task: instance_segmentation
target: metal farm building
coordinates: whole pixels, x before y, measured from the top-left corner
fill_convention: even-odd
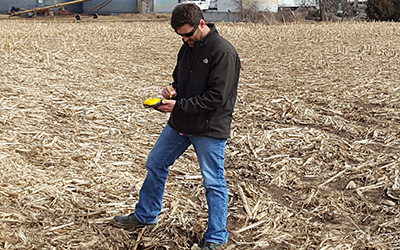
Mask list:
[[[66,6],[69,11],[75,13],[87,13],[91,14],[95,13],[109,15],[127,13],[137,13],[143,11],[147,6],[147,12],[167,13],[171,12],[176,5],[181,2],[197,2],[194,0],[88,0],[83,2],[72,4]],[[266,11],[277,12],[279,8],[307,6],[318,6],[318,0],[242,0],[241,2],[243,6],[255,4],[260,11]],[[71,2],[73,0],[0,0],[0,13],[8,13],[12,7],[23,9],[31,9],[37,7],[44,7]],[[238,0],[214,0],[217,4],[218,7],[217,12],[238,12]],[[143,5],[142,2],[147,4]]]
[[[31,9],[37,7],[42,7],[69,2],[72,0],[2,0],[0,3],[0,13],[6,13],[10,11],[12,7],[24,9]],[[77,3],[79,4],[67,5],[68,9],[72,12],[81,13],[83,9],[83,7],[82,3]]]
[[[93,9],[97,9],[98,6],[107,3],[96,13],[103,14],[112,14],[129,13],[133,13],[138,12],[137,9],[138,4],[136,0],[114,0],[110,1],[100,0],[93,0],[85,2],[68,5],[66,6],[70,12],[77,13],[91,12]],[[6,13],[10,11],[12,7],[23,9],[30,9],[38,7],[43,7],[66,3],[73,0],[0,0],[0,13]]]

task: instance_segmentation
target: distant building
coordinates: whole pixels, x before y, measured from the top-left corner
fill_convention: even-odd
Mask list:
[[[290,8],[307,7],[311,6],[316,7],[318,6],[318,0],[200,0],[151,0],[154,5],[154,11],[158,13],[168,13],[172,11],[176,4],[183,2],[191,2],[196,4],[203,9],[205,8],[203,6],[206,1],[210,7],[210,11],[227,12],[239,12],[239,5],[242,4],[245,8],[247,4],[248,5],[255,6],[258,10],[262,11],[266,11],[277,12],[279,8]],[[151,10],[151,6],[148,6],[148,9]],[[148,4],[152,4],[148,2]]]
[[[90,0],[85,2],[69,5],[67,7],[71,12],[78,13],[96,13],[109,15],[127,13],[137,13],[142,11],[145,6],[148,12],[165,13],[170,13],[176,5],[184,1],[187,2],[192,2],[202,6],[205,10],[204,3],[205,1],[209,7],[210,11],[225,12],[238,12],[240,3],[245,7],[248,5],[255,5],[258,10],[265,11],[277,12],[279,8],[295,8],[305,6],[318,6],[318,0],[200,0],[118,0],[113,0],[106,4],[107,0]],[[31,9],[37,7],[51,6],[57,4],[70,2],[73,0],[0,0],[0,13],[7,13],[13,7],[24,9]],[[352,2],[358,2],[355,0],[346,0]],[[365,2],[365,0],[358,0],[360,2]],[[97,9],[100,5],[101,9]]]
[[[141,3],[141,0],[114,0],[110,1],[102,0],[89,0],[89,1],[78,3],[72,4],[65,6],[70,12],[77,13],[82,13],[86,12],[90,13],[107,14],[112,14],[131,13],[140,12],[140,9],[138,3]],[[12,7],[20,9],[32,9],[38,7],[44,7],[71,2],[74,0],[0,0],[0,13],[8,13]]]
[[[42,7],[49,6],[57,4],[66,3],[71,1],[73,0],[0,0],[0,13],[8,13],[11,9],[13,7],[21,9],[30,9],[38,7]],[[67,7],[71,12],[80,13],[81,13],[83,9],[83,4],[81,3],[77,3],[79,4],[68,5]]]

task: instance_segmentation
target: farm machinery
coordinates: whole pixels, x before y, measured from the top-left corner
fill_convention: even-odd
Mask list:
[[[70,12],[66,6],[86,2],[92,0],[75,0],[73,1],[42,7],[38,7],[30,9],[25,9],[17,8],[13,6],[9,13],[10,17],[13,16],[23,16],[21,15],[35,16],[39,14],[46,16],[61,15],[71,15],[76,14],[75,19],[79,21],[83,16],[90,16],[95,19],[99,18],[97,13],[89,15],[85,15],[90,12],[97,11],[104,7],[108,4],[114,0],[107,0],[96,6],[87,12],[82,14],[78,14]]]

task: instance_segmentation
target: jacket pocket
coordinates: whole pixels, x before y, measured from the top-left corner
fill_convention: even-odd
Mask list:
[[[199,113],[201,114],[186,115],[173,120],[173,124],[179,132],[186,134],[196,134],[203,133],[208,130],[207,129],[208,125],[208,120],[207,113]]]

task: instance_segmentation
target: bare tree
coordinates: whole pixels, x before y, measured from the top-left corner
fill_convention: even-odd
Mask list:
[[[322,21],[327,21],[326,8],[326,0],[319,0],[320,16]]]

